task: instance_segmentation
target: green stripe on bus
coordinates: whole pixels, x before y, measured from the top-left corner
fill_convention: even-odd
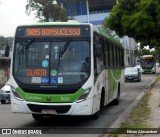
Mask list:
[[[23,98],[25,101],[32,102],[43,102],[58,103],[67,103],[65,102],[69,103],[73,102],[85,91],[81,88],[76,92],[72,94],[41,94],[31,93],[27,93],[24,91],[19,87],[16,89]],[[50,102],[49,100],[48,102],[47,98],[51,98]]]
[[[111,69],[113,70],[108,70],[108,94],[109,92],[108,96],[110,100],[111,99],[116,91],[118,85],[118,81],[119,83],[121,76],[121,72],[123,72],[119,69]]]

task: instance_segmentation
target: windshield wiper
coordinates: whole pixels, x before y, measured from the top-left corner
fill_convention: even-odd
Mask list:
[[[33,38],[27,42],[20,50],[18,53],[19,54],[23,52],[24,50],[28,48],[28,46],[32,44],[34,40],[34,38]]]
[[[60,59],[66,51],[69,45],[72,40],[71,37],[64,45],[62,49],[61,46],[59,50],[58,61],[58,67],[60,64]]]
[[[60,47],[59,53],[59,57],[62,57],[63,55],[66,51],[69,45],[72,40],[71,37],[65,44],[62,49]]]

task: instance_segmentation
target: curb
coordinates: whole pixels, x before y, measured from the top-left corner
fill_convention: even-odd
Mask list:
[[[117,119],[115,119],[115,121],[111,124],[109,128],[113,128],[111,129],[117,128],[121,128],[122,125],[127,119],[133,111],[139,104],[142,100],[146,93],[146,92],[150,91],[151,87],[152,87],[156,80],[157,76],[156,76],[147,87],[145,90],[142,90],[144,91],[140,94],[138,96],[133,103],[129,106],[128,106],[126,110],[121,113]],[[104,134],[103,137],[109,137],[109,136],[108,134]]]

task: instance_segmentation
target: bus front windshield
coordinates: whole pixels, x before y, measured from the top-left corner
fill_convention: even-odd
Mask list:
[[[35,38],[34,40],[26,41],[20,41],[15,42],[13,73],[14,78],[18,81],[25,84],[44,85],[71,85],[80,83],[84,81],[89,77],[90,73],[90,55],[89,51],[90,51],[89,41],[81,39],[79,40],[74,39],[51,41],[41,41],[43,40],[37,41],[39,40]]]
[[[154,65],[154,60],[152,59],[142,59],[141,62],[142,65],[140,65],[144,68],[152,68]]]

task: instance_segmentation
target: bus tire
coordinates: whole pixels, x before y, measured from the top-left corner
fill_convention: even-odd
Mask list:
[[[32,116],[34,120],[39,121],[43,120],[44,116],[41,114],[32,114]]]
[[[96,113],[91,116],[92,119],[94,120],[98,119],[100,115],[102,110],[104,107],[104,99],[105,95],[104,92],[104,88],[101,93],[100,106],[100,108]]]
[[[113,105],[119,105],[120,99],[120,84],[119,82],[118,87],[117,97],[114,101],[113,99]]]
[[[101,112],[100,111],[102,110],[98,110],[98,111],[90,117],[92,118],[90,119],[95,120],[99,118]]]
[[[6,100],[1,100],[1,104],[5,104],[6,102]]]

